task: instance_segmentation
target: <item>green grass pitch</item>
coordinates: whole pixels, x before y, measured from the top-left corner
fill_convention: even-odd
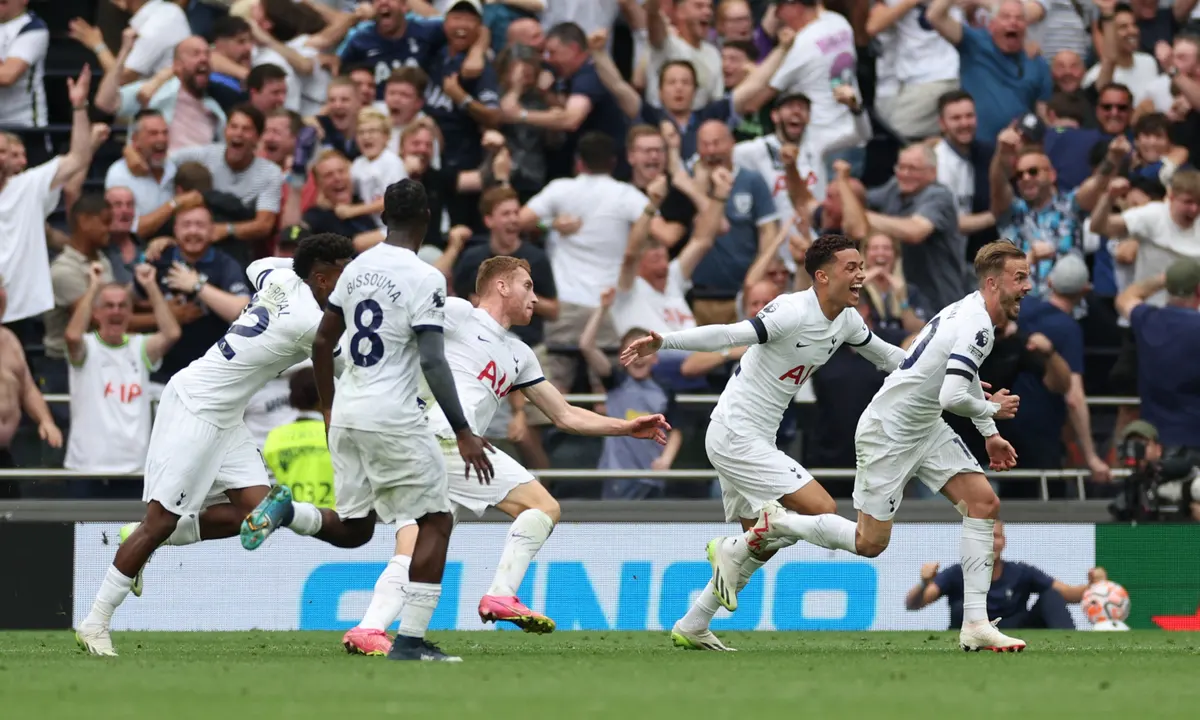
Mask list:
[[[1023,654],[963,653],[954,633],[732,633],[722,636],[741,652],[717,654],[672,649],[665,633],[566,632],[538,638],[509,632],[433,633],[442,648],[465,657],[462,665],[394,663],[384,659],[347,656],[336,633],[115,633],[120,659],[90,658],[77,649],[69,632],[0,632],[0,718],[104,720],[111,718],[267,718],[341,720],[394,717],[492,720],[775,717],[793,719],[824,718],[1077,718],[1094,714],[1109,717],[1197,718],[1200,712],[1200,633],[1130,632],[1126,633],[1030,632],[1019,634],[1031,645]]]

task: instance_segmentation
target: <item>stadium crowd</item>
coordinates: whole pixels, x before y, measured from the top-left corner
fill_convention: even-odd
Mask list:
[[[1109,488],[1115,436],[1138,415],[1154,425],[1167,455],[1200,454],[1200,170],[1200,16],[1196,0],[1001,0],[718,0],[235,0],[76,0],[49,13],[46,0],[4,0],[0,10],[0,315],[0,467],[63,467],[98,474],[141,471],[155,394],[169,378],[220,340],[251,298],[245,265],[260,256],[287,256],[307,232],[343,233],[360,251],[382,241],[382,192],[407,176],[426,185],[434,218],[421,256],[444,273],[455,295],[471,299],[480,263],[499,254],[528,260],[539,298],[534,323],[513,331],[537,350],[548,378],[565,392],[602,393],[608,415],[668,412],[674,428],[665,449],[624,438],[595,441],[558,435],[516,392],[488,432],[530,466],[635,470],[706,467],[702,437],[709,407],[675,402],[679,395],[719,392],[742,353],[664,353],[657,363],[620,368],[613,354],[636,336],[752,317],[779,294],[808,288],[804,252],[821,233],[840,233],[861,242],[868,273],[860,313],[879,337],[907,346],[937,311],[971,291],[970,261],[980,245],[1001,237],[1028,253],[1036,287],[980,372],[983,380],[1022,396],[1019,419],[1000,423],[1026,469],[1087,468],[1097,493]],[[847,345],[815,373],[796,374],[797,400],[777,441],[808,467],[854,467],[854,425],[884,376]],[[278,476],[320,473],[295,458],[323,450],[311,374],[302,370],[265,386],[245,416]],[[709,486],[647,479],[558,484],[557,497],[708,497]],[[0,483],[0,495],[140,496],[135,482]],[[1139,406],[1089,407],[1088,396],[1141,396]],[[1035,484],[1008,482],[1004,497],[1033,496]],[[961,421],[955,427],[983,458],[983,440]],[[825,483],[835,496],[848,496],[850,482]]]

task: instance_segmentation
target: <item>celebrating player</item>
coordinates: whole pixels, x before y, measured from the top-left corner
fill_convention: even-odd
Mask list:
[[[398,634],[388,654],[389,659],[461,662],[424,638],[438,601],[452,521],[445,463],[437,443],[425,421],[417,392],[421,372],[444,414],[465,466],[474,468],[481,481],[490,482],[494,470],[484,451],[491,446],[473,432],[465,417],[444,352],[443,331],[446,285],[444,275],[415,256],[430,221],[427,195],[421,183],[407,179],[386,188],[384,216],[389,231],[384,242],[359,255],[348,266],[332,292],[313,347],[314,369],[326,417],[335,481],[336,517],[325,521],[319,538],[340,547],[358,547],[370,541],[378,518],[386,523],[415,518],[417,532]],[[267,499],[242,530],[270,534],[292,503],[288,493]],[[349,325],[349,360],[334,396],[334,348]]]
[[[854,241],[840,236],[824,236],[815,241],[806,254],[805,268],[814,282],[809,290],[777,297],[755,317],[737,324],[704,326],[659,336],[653,333],[632,343],[620,357],[625,364],[663,349],[718,351],[750,345],[713,412],[706,436],[706,452],[720,479],[727,521],[737,519],[747,531],[757,524],[764,508],[779,503],[795,513],[814,515],[834,513],[837,504],[805,468],[774,446],[783,414],[801,385],[845,342],[886,372],[897,368],[905,352],[873,336],[856,310],[865,276],[863,259]],[[672,640],[678,646],[708,650],[729,650],[708,628],[719,604],[735,610],[736,593],[775,552],[796,542],[792,537],[754,545],[752,555],[734,566],[725,559],[727,537],[709,542],[708,553],[715,576],[686,615],[672,629]],[[853,522],[842,519],[851,529],[849,547],[853,548]]]
[[[459,298],[446,299],[445,314],[446,353],[469,425],[477,431],[487,428],[508,393],[519,390],[561,430],[583,435],[600,436],[626,435],[665,443],[669,427],[662,415],[646,415],[630,420],[619,420],[569,405],[553,384],[546,382],[534,351],[509,332],[510,327],[530,323],[537,300],[527,261],[502,255],[484,262],[477,271],[478,308]],[[560,516],[559,504],[527,470],[505,453],[497,451],[490,457],[496,472],[490,484],[474,480],[454,449],[450,422],[438,404],[429,410],[430,426],[439,439],[446,462],[450,498],[457,512],[464,509],[479,515],[492,505],[514,518],[491,587],[477,606],[480,617],[485,621],[509,621],[528,632],[547,633],[556,629],[553,620],[525,606],[515,595],[532,560],[551,533]],[[405,604],[404,587],[415,528],[410,525],[397,531],[396,553],[376,583],[374,596],[361,624],[344,635],[343,643],[348,651],[370,655],[385,654],[390,642],[385,632]]]
[[[985,439],[991,468],[1000,471],[1014,468],[1017,457],[1011,445],[998,434],[994,420],[1014,418],[1020,400],[1003,389],[985,396],[977,371],[992,349],[996,327],[1017,319],[1021,299],[1032,289],[1026,255],[1007,241],[983,246],[974,262],[980,290],[941,310],[922,331],[897,370],[888,377],[861,417],[856,432],[857,468],[853,504],[859,512],[857,527],[840,516],[799,517],[772,505],[764,507],[759,522],[744,535],[727,540],[720,556],[719,571],[728,575],[752,560],[754,548],[785,539],[802,539],[827,548],[845,550],[867,557],[878,557],[889,544],[893,518],[909,479],[916,476],[928,487],[945,495],[964,517],[960,548],[964,587],[964,614],[959,644],[966,650],[1021,651],[1026,643],[1002,634],[987,617],[987,598],[993,568],[993,530],[1000,502],[971,452],[941,416],[943,409],[971,419]]]
[[[354,250],[348,238],[322,233],[302,240],[291,262],[292,270],[277,266],[282,262],[271,258],[251,264],[247,272],[258,294],[225,336],[194,362],[171,378],[163,393],[153,425],[146,462],[143,499],[148,503],[145,518],[122,542],[87,617],[76,630],[77,642],[94,655],[116,656],[109,633],[112,615],[131,590],[150,556],[160,545],[181,545],[237,535],[243,517],[267,496],[270,484],[260,453],[242,419],[249,399],[270,379],[309,356],[324,304]],[[313,535],[321,529],[322,512],[309,503],[295,503],[290,514],[279,522],[300,534]]]

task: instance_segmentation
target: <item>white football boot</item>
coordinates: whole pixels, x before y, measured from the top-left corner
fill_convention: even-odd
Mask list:
[[[82,649],[92,655],[110,657],[118,657],[117,653],[113,647],[109,628],[99,624],[89,624],[85,622],[76,629],[75,635],[77,643]]]
[[[724,652],[736,652],[736,649],[725,645],[707,628],[700,631],[689,631],[684,629],[678,620],[672,628],[671,635],[672,642],[674,646],[687,649]]]
[[[737,595],[741,572],[741,562],[735,559],[735,545],[739,542],[746,543],[741,536],[715,538],[707,544],[707,556],[713,571],[713,591],[719,603],[731,612],[737,610]]]
[[[994,652],[1022,652],[1027,644],[1022,640],[1006,636],[996,628],[999,618],[990,622],[984,621],[964,624],[960,632],[960,647],[965,651],[971,651],[990,650]]]

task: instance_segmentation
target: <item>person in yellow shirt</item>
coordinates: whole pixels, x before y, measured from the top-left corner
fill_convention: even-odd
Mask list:
[[[305,367],[293,373],[289,381],[290,392],[289,402],[300,414],[295,422],[275,428],[268,434],[263,451],[264,458],[278,483],[288,487],[297,501],[309,502],[320,508],[334,509],[334,476],[329,452],[327,448],[325,427],[319,403],[314,372],[311,367]]]

